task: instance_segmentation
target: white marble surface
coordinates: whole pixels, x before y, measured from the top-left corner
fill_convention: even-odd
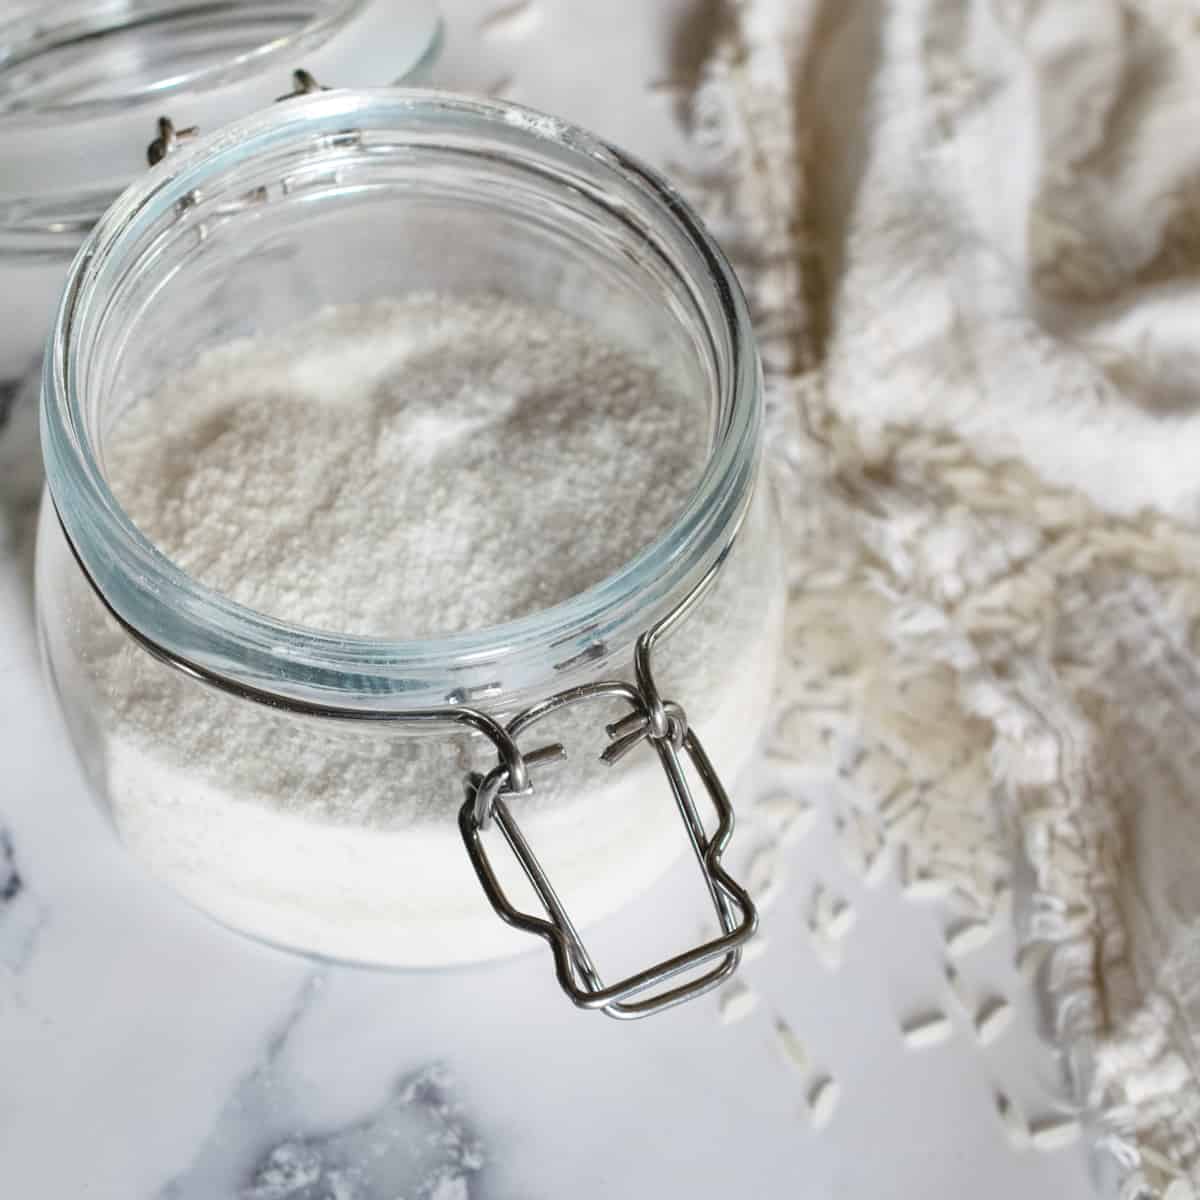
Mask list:
[[[989,1048],[978,1047],[942,979],[942,935],[954,912],[901,899],[893,873],[870,890],[843,864],[832,833],[836,783],[774,763],[767,780],[806,790],[820,810],[815,826],[784,854],[780,888],[764,922],[767,951],[742,969],[754,1005],[737,1021],[722,1022],[720,993],[650,1021],[627,1025],[573,1010],[556,990],[544,946],[508,964],[443,972],[387,974],[321,967],[248,943],[196,914],[148,879],[121,851],[86,795],[40,673],[32,627],[26,514],[15,501],[11,470],[0,485],[0,1035],[0,1196],[31,1200],[514,1200],[659,1196],[820,1197],[1093,1196],[1083,1144],[1052,1153],[1010,1150],[992,1105],[999,1085],[1037,1117],[1056,1111],[1056,1067],[1034,1032],[1034,1017],[1005,934],[960,964],[972,995],[1005,994],[1018,1008],[1017,1021]],[[664,165],[685,154],[671,92],[645,85],[681,74],[694,54],[691,2],[548,0],[539,5],[447,3],[449,35],[438,82],[493,89],[578,120]],[[676,913],[675,934],[697,933],[700,915],[685,868],[599,934],[605,951],[635,956],[649,951],[654,922]],[[803,922],[816,882],[851,900],[859,915],[836,971],[815,954]],[[952,1014],[953,1037],[921,1053],[903,1049],[899,1023],[932,1004]],[[824,1071],[837,1078],[842,1098],[825,1129],[813,1129],[804,1096]],[[803,1071],[780,1055],[774,1022],[782,1017],[805,1042],[812,1065]],[[759,847],[766,832],[748,822],[736,839],[735,867]],[[3,462],[22,434],[19,418],[4,435]]]

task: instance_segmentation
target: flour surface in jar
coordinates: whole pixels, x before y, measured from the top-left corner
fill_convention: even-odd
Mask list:
[[[281,334],[220,346],[167,378],[126,412],[106,452],[105,468],[115,495],[150,541],[198,581],[253,609],[293,623],[347,634],[419,638],[476,629],[529,615],[574,596],[614,573],[672,524],[698,480],[708,447],[709,427],[697,405],[664,370],[574,316],[497,297],[422,295],[329,309]]]

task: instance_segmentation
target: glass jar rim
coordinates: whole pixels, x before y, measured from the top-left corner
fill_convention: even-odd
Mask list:
[[[755,480],[762,421],[761,374],[746,302],[730,264],[693,211],[665,179],[626,153],[557,118],[506,102],[410,87],[314,93],[241,120],[187,146],[126,190],[95,227],[73,263],[50,338],[43,370],[42,437],[48,489],[76,554],[112,609],[150,641],[240,682],[303,698],[336,693],[342,702],[394,706],[395,711],[466,700],[500,708],[525,689],[537,689],[603,645],[637,638],[653,605],[676,600],[726,554],[746,512]],[[135,526],[109,488],[88,435],[77,358],[81,319],[94,305],[97,273],[150,225],[175,209],[183,198],[271,149],[306,144],[362,126],[400,131],[415,123],[477,136],[488,153],[501,143],[528,156],[553,152],[597,187],[621,187],[628,219],[662,223],[688,247],[698,268],[687,276],[713,303],[729,353],[729,368],[718,382],[718,427],[702,475],[673,524],[613,574],[565,601],[501,625],[429,638],[403,639],[340,634],[292,624],[246,607],[197,582],[156,548]],[[499,674],[516,682],[492,696],[485,681]]]

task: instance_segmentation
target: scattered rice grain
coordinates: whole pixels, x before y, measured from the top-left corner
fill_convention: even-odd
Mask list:
[[[998,1039],[1011,1023],[1013,1016],[1013,1010],[1007,1001],[1001,997],[991,997],[983,1002],[974,1018],[974,1029],[980,1044],[986,1046]]]
[[[881,845],[874,855],[867,862],[864,873],[864,883],[869,887],[874,888],[883,882],[887,875],[889,863],[889,856],[885,845]]]
[[[813,1127],[819,1129],[827,1125],[832,1117],[840,1095],[839,1086],[831,1076],[826,1075],[818,1079],[809,1090],[807,1102]]]
[[[1016,956],[1016,966],[1020,973],[1031,982],[1035,980],[1043,964],[1049,956],[1051,949],[1051,943],[1046,941],[1032,941],[1021,947]]]
[[[995,1092],[995,1105],[1010,1145],[1017,1150],[1027,1149],[1030,1144],[1030,1133],[1024,1118],[1014,1102],[1005,1093],[999,1091]]]
[[[806,1048],[799,1037],[783,1018],[777,1017],[774,1023],[777,1043],[781,1056],[798,1071],[805,1072],[809,1069],[810,1061]]]
[[[857,915],[853,907],[842,898],[833,902],[832,911],[825,922],[823,931],[826,936],[833,941],[841,941],[852,929],[857,919]]]
[[[966,988],[965,983],[961,975],[952,963],[946,963],[945,968],[945,975],[949,989],[955,1000],[964,1012],[970,1014],[973,1009],[971,998]]]
[[[1072,1117],[1054,1117],[1040,1119],[1030,1122],[1030,1143],[1036,1150],[1049,1151],[1067,1147],[1076,1141],[1081,1131],[1080,1121]]]
[[[542,21],[541,7],[532,0],[516,0],[516,2],[505,4],[483,17],[479,24],[479,33],[489,37],[521,37],[534,31]]]
[[[992,938],[994,931],[987,922],[971,919],[959,923],[946,930],[946,949],[953,957],[962,957],[985,945]]]
[[[901,1031],[906,1048],[914,1050],[927,1048],[943,1043],[949,1039],[953,1031],[952,1023],[944,1013],[930,1010],[919,1014],[901,1024]]]
[[[953,890],[953,884],[947,879],[934,877],[924,873],[920,873],[909,878],[903,885],[903,892],[906,897],[915,900],[943,900],[949,897]]]

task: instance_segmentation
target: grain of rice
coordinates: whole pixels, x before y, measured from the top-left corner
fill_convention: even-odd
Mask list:
[[[815,1082],[808,1093],[808,1106],[812,1123],[815,1128],[820,1129],[827,1125],[832,1117],[840,1095],[839,1086],[831,1076],[824,1075]]]
[[[991,997],[983,1002],[974,1018],[974,1029],[980,1044],[986,1046],[998,1039],[1011,1023],[1013,1016],[1013,1009],[1006,1000],[1000,997]]]
[[[987,922],[972,919],[960,922],[946,930],[946,949],[953,957],[962,957],[985,945],[992,938],[994,931]]]
[[[1049,956],[1052,946],[1051,942],[1043,941],[1032,941],[1022,946],[1016,955],[1016,966],[1020,973],[1029,981],[1035,980],[1043,964]]]
[[[973,1006],[961,975],[952,963],[946,963],[945,968],[945,976],[950,990],[955,1000],[963,1011],[968,1014],[972,1012]]]
[[[1025,1150],[1030,1144],[1030,1135],[1028,1127],[1020,1111],[1012,1100],[1005,1093],[997,1091],[995,1095],[995,1105],[1010,1145],[1017,1150]]]
[[[906,1048],[914,1050],[927,1048],[943,1043],[949,1039],[953,1031],[953,1025],[943,1012],[930,1010],[920,1013],[901,1024],[901,1032]]]
[[[850,931],[856,922],[857,915],[854,909],[847,901],[839,899],[834,901],[832,910],[825,922],[823,931],[826,937],[834,941],[841,941]]]
[[[774,1022],[777,1046],[782,1057],[797,1070],[803,1073],[809,1069],[810,1061],[807,1051],[800,1038],[782,1017],[777,1017]]]
[[[1052,1117],[1030,1121],[1030,1143],[1037,1150],[1050,1151],[1067,1147],[1076,1141],[1081,1131],[1080,1121],[1072,1117]]]

